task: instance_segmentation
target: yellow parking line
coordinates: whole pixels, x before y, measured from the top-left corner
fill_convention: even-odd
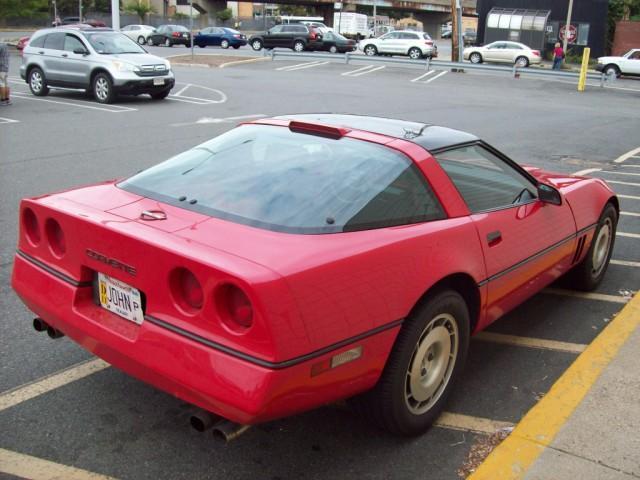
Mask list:
[[[475,335],[472,339],[489,342],[540,349],[559,351],[579,354],[584,351],[587,345],[535,338],[510,335],[484,331]]]
[[[0,472],[19,477],[35,480],[115,480],[115,478],[56,463],[50,461],[0,448]]]
[[[64,370],[42,378],[0,394],[0,412],[4,410],[78,380],[109,367],[109,364],[100,359],[93,359],[70,367]]]
[[[568,290],[551,288],[547,288],[542,291],[544,293],[586,299],[604,301],[626,304],[629,299],[622,296],[604,294],[589,292],[583,292]]]
[[[447,412],[443,412],[434,423],[434,426],[450,429],[468,431],[491,434],[503,428],[513,427],[514,423],[493,420],[480,417],[476,417],[453,413]]]
[[[635,296],[575,361],[537,405],[532,408],[514,430],[487,458],[467,480],[522,479],[529,469],[540,455],[552,442],[559,431],[608,365],[628,338],[640,325],[640,293]]]

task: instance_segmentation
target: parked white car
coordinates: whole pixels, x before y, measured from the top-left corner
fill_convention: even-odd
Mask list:
[[[504,63],[515,64],[519,67],[527,67],[532,64],[540,64],[542,60],[540,50],[534,50],[522,43],[507,41],[497,41],[483,46],[476,46],[465,48],[463,52],[464,59],[476,64],[486,62]]]
[[[372,38],[360,41],[359,47],[367,56],[382,55],[406,55],[413,59],[418,59],[424,57],[437,57],[437,47],[429,35],[425,32],[405,31],[392,31],[378,38]]]
[[[138,43],[138,44],[143,45],[147,43],[149,35],[155,31],[154,27],[147,25],[134,24],[132,25],[128,25],[120,29],[121,33],[125,35]]]
[[[616,57],[612,56],[606,57],[598,57],[596,71],[603,72],[607,75],[614,75],[618,77],[622,75],[640,76],[640,49],[633,49],[621,56]]]

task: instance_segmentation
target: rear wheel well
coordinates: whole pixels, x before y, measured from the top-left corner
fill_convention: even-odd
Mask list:
[[[458,292],[464,299],[469,309],[470,327],[470,332],[473,333],[479,321],[480,309],[480,292],[477,284],[470,275],[463,273],[457,273],[448,276],[440,280],[430,287],[420,298],[413,307],[409,315],[410,316],[425,302],[432,296],[438,292],[448,289]]]

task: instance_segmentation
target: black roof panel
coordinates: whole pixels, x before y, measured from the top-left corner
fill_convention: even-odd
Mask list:
[[[312,123],[318,123],[367,131],[414,142],[429,150],[436,150],[458,144],[477,141],[477,137],[469,133],[454,129],[417,122],[379,117],[358,115],[326,113],[322,114],[303,114],[280,116],[274,118],[286,120],[294,120]]]

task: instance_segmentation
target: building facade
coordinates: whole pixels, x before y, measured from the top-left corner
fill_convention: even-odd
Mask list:
[[[569,0],[477,0],[478,24],[478,41],[482,43],[498,40],[512,40],[528,43],[529,39],[535,39],[536,44],[528,46],[549,51],[556,41],[561,41],[559,37],[560,30],[566,23]],[[590,47],[592,58],[604,55],[607,29],[608,0],[582,0],[573,2],[570,30],[572,34],[567,48],[574,54],[581,54],[584,47]],[[524,21],[527,15],[536,18],[545,18],[544,25],[539,22],[528,26]]]

